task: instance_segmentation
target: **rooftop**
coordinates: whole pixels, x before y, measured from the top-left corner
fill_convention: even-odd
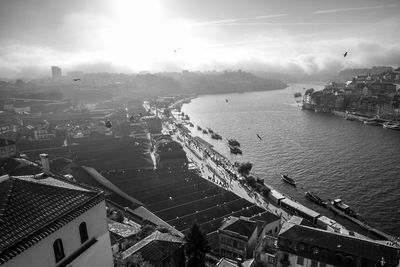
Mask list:
[[[89,189],[72,182],[56,177],[51,177],[41,174],[42,175],[22,176],[1,176],[0,182],[0,264],[2,264],[60,228],[92,207],[104,199],[102,192]]]
[[[396,266],[399,264],[399,249],[394,247],[383,244],[372,240],[354,237],[348,235],[344,235],[298,224],[290,222],[286,222],[283,226],[279,234],[279,239],[283,238],[284,239],[296,242],[296,243],[301,242],[313,246],[326,249],[333,251],[360,256],[363,258],[378,262],[384,258],[388,264]],[[280,242],[279,245],[282,249]]]
[[[219,229],[222,230],[233,232],[245,237],[250,238],[254,232],[257,228],[258,224],[257,222],[244,217],[236,218],[238,217],[228,217],[228,218],[222,225]]]

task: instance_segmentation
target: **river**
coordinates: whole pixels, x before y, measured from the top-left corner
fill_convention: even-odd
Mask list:
[[[210,95],[201,96],[182,106],[182,111],[189,115],[195,126],[208,127],[223,136],[223,141],[216,141],[192,127],[193,134],[200,136],[214,145],[216,150],[228,157],[232,161],[249,161],[254,163],[253,171],[269,185],[311,208],[337,220],[342,221],[328,211],[305,199],[304,195],[305,191],[312,191],[321,197],[327,199],[340,198],[358,212],[367,223],[389,233],[400,236],[400,132],[347,120],[333,115],[301,110],[292,94],[296,92],[304,93],[304,88],[322,89],[322,85],[302,84],[294,84],[283,90],[279,90],[238,94]],[[227,138],[236,138],[241,144],[243,155],[237,156],[230,154],[227,144]],[[294,188],[282,182],[279,174],[283,172],[287,173],[296,180],[298,187]],[[257,134],[263,139],[258,139]]]

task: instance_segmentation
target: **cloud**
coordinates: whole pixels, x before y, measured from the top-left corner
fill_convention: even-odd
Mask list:
[[[354,11],[371,10],[375,9],[390,8],[398,6],[396,5],[380,5],[376,6],[367,6],[363,7],[345,8],[333,9],[323,10],[319,10],[314,12],[313,14],[319,14],[334,13],[343,12]]]
[[[242,21],[253,20],[260,20],[272,18],[276,18],[288,16],[288,14],[274,14],[270,15],[266,15],[253,17],[240,18],[236,18],[219,20],[214,20],[196,23],[192,25],[195,26],[200,26],[219,25],[224,25],[228,23],[234,23]]]

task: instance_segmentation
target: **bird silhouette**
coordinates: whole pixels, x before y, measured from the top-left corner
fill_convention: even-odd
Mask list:
[[[345,52],[343,56],[346,57],[348,53],[349,52]]]
[[[76,79],[73,79],[73,81],[80,81],[82,79],[78,78],[74,78]]]
[[[259,134],[256,134],[259,139],[262,140],[262,139]]]

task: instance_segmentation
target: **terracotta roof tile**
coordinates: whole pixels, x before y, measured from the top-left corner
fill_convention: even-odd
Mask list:
[[[19,253],[61,227],[82,213],[82,208],[94,204],[90,202],[100,197],[103,198],[101,191],[94,191],[82,188],[72,183],[51,177],[36,179],[32,177],[12,177],[0,182],[0,192],[8,192],[7,197],[1,197],[0,202],[1,213],[0,228],[0,264]]]

